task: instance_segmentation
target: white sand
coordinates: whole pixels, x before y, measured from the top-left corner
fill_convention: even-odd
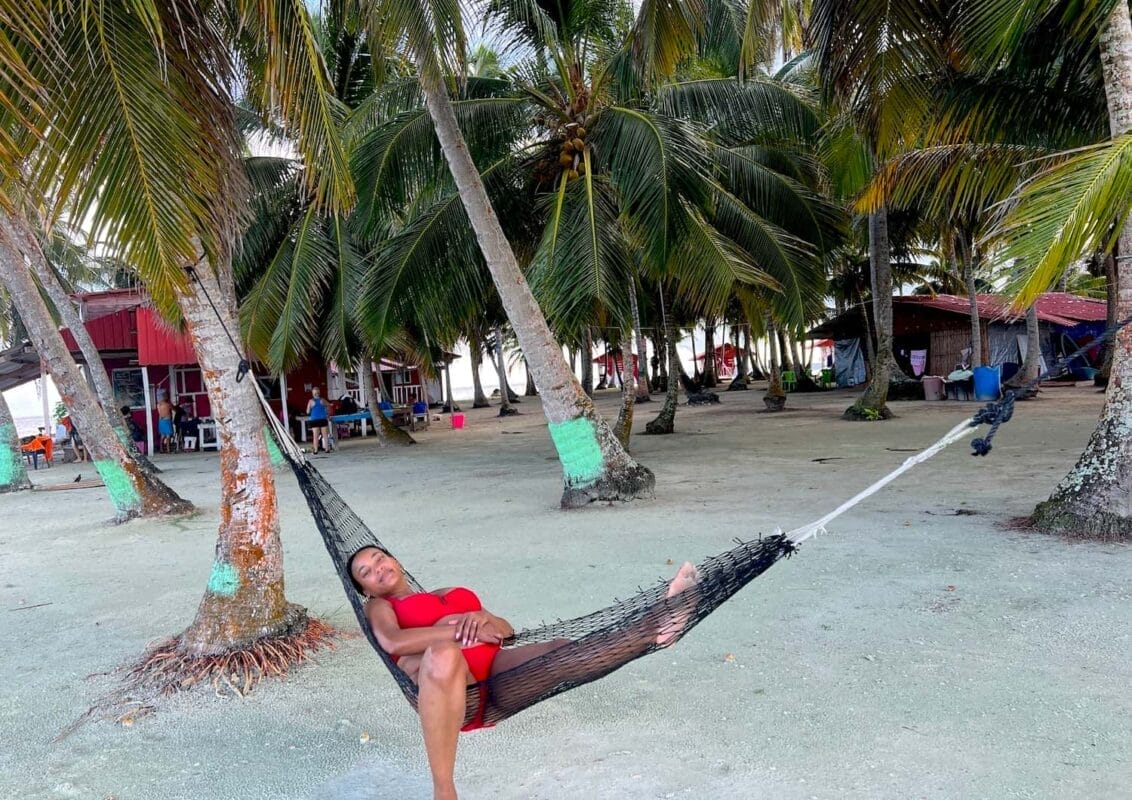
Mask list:
[[[1050,390],[1039,403],[1023,403],[986,460],[958,444],[835,524],[831,533],[756,581],[671,650],[633,663],[610,678],[545,702],[494,729],[462,737],[458,776],[465,798],[1127,798],[1132,781],[1132,640],[1132,549],[1002,531],[995,524],[1030,510],[1066,471],[1091,432],[1101,398],[1085,388]],[[416,719],[363,640],[355,639],[241,701],[204,694],[179,699],[131,727],[95,722],[55,745],[51,739],[115,683],[87,675],[111,669],[190,621],[209,574],[218,499],[216,457],[163,458],[170,482],[202,508],[192,520],[105,527],[111,509],[100,489],[0,497],[0,797],[142,800],[256,798],[427,798],[427,777]],[[634,438],[634,450],[657,474],[658,500],[568,513],[558,511],[559,470],[535,402],[523,399],[524,416],[501,422],[491,412],[474,412],[465,431],[433,429],[416,448],[386,453],[355,439],[318,465],[414,572],[432,585],[468,584],[518,626],[589,611],[675,570],[668,562],[703,558],[741,537],[806,522],[902,461],[904,448],[924,447],[975,407],[971,403],[897,404],[898,420],[883,425],[838,422],[851,394],[790,395],[791,412],[756,415],[762,392],[726,393],[722,407],[679,410],[679,436]],[[280,472],[288,596],[347,629],[354,621],[289,472]],[[34,474],[36,481],[71,480],[75,465]],[[638,430],[660,405],[639,408]]]

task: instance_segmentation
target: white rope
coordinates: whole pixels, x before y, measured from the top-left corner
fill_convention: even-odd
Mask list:
[[[255,377],[249,371],[249,377],[259,399],[261,406],[274,434],[278,445],[288,453],[291,459],[299,463],[305,463],[306,459],[303,450],[295,443],[290,434],[276,415],[263,393],[262,389]]]
[[[816,521],[786,532],[786,537],[796,545],[810,538],[826,532],[826,524],[855,506],[878,491],[914,466],[927,460],[951,444],[976,432],[972,418],[957,425],[942,438],[926,449],[908,458],[895,470],[874,483]]]

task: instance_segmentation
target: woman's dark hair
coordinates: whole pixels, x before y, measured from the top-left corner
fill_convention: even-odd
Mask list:
[[[351,554],[346,563],[346,571],[354,587],[359,594],[364,594],[364,589],[353,576],[352,569],[352,564],[355,558],[365,551],[371,549],[375,549],[383,553],[388,557],[392,557],[390,553],[382,547],[375,545],[365,545]]]

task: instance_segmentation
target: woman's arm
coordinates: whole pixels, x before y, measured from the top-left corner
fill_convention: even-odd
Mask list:
[[[367,602],[366,613],[368,620],[381,648],[387,653],[394,656],[403,656],[423,653],[429,646],[437,643],[457,641],[455,625],[449,624],[441,627],[401,628],[389,603],[383,600],[374,599]]]

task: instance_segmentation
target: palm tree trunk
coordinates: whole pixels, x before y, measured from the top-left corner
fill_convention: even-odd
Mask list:
[[[666,306],[662,288],[659,292],[659,303],[668,362],[665,392],[665,400],[660,412],[655,419],[646,424],[645,433],[651,435],[673,434],[674,430],[674,419],[677,408],[679,377],[682,370],[676,345],[676,329],[673,319]]]
[[[625,451],[567,367],[542,312],[530,290],[487,196],[485,187],[463,139],[446,90],[438,73],[424,68],[420,83],[439,141],[503,305],[522,350],[531,365],[542,399],[542,408],[564,472],[563,507],[577,506],[604,499],[628,499],[652,495],[656,481],[651,471],[636,463]]]
[[[454,400],[453,390],[450,372],[450,362],[445,359],[443,370],[443,376],[445,384],[445,393],[446,399],[443,411],[450,413],[454,413],[461,410]]]
[[[411,445],[416,443],[409,433],[395,426],[382,412],[379,404],[381,396],[374,378],[372,361],[367,357],[360,372],[363,389],[373,425],[374,433],[379,447],[390,445]]]
[[[485,408],[491,406],[484,391],[480,375],[480,371],[483,361],[483,342],[478,330],[469,334],[469,351],[472,373],[474,394],[473,403],[473,408]]]
[[[622,402],[614,430],[622,446],[627,448],[629,444],[637,392],[637,382],[633,374],[632,364],[635,354],[635,340],[631,329],[624,332],[622,341],[628,345],[628,352],[622,347],[623,359],[623,366],[621,375],[622,383]]]
[[[889,419],[892,415],[886,404],[890,379],[894,360],[892,348],[893,329],[892,312],[892,281],[886,210],[882,208],[869,215],[870,263],[874,282],[873,289],[873,302],[876,333],[876,351],[871,378],[863,394],[843,415],[844,419],[861,420]]]
[[[499,416],[510,416],[520,413],[511,406],[510,391],[507,381],[507,376],[504,352],[502,345],[502,329],[498,324],[495,328],[495,349],[496,365],[501,401]]]
[[[1032,303],[1025,314],[1027,341],[1027,351],[1022,366],[1013,378],[1006,384],[1011,388],[1019,388],[1029,383],[1037,378],[1039,374],[1041,353],[1039,320],[1036,305]]]
[[[718,374],[716,362],[715,343],[716,322],[714,318],[708,317],[705,321],[704,367],[703,384],[705,388],[715,388],[718,384]]]
[[[593,368],[593,345],[591,333],[587,327],[584,339],[584,346],[581,355],[581,372],[582,376],[581,383],[584,392],[587,396],[592,398],[594,391]]]
[[[742,350],[741,365],[743,372],[742,378],[744,385],[749,384],[752,372],[756,368],[753,360],[753,356],[751,344],[751,329],[749,323],[744,323],[742,329],[743,343]]]
[[[640,403],[651,402],[648,366],[647,343],[642,329],[635,280],[630,280],[629,293],[632,327],[632,333],[636,341],[636,356],[637,373],[635,402]],[[632,371],[632,364],[628,364],[626,368]]]
[[[780,364],[777,349],[779,345],[778,334],[773,318],[768,318],[766,323],[768,335],[769,379],[767,392],[764,396],[764,403],[768,411],[781,411],[785,408],[786,400],[786,394],[782,385]]]
[[[737,323],[732,326],[731,335],[733,340],[731,344],[735,353],[736,371],[727,391],[740,390],[746,390],[749,372],[747,351],[743,349],[741,340],[743,324]]]
[[[12,301],[26,328],[33,345],[50,372],[63,400],[82,434],[84,442],[107,489],[120,521],[133,517],[188,513],[193,506],[145,471],[128,454],[125,444],[114,431],[83,374],[68,350],[27,266],[27,262],[44,258],[36,236],[25,220],[5,215],[0,217],[0,267]]]
[[[526,385],[524,393],[524,396],[531,397],[538,396],[538,391],[534,381],[533,374],[524,356],[523,363],[526,376]]]
[[[221,490],[221,517],[213,564],[206,590],[192,625],[180,635],[180,650],[194,657],[209,656],[244,647],[263,637],[288,635],[304,628],[308,621],[305,609],[288,602],[284,595],[283,559],[274,475],[262,430],[263,412],[250,376],[240,381],[237,374],[240,357],[227,332],[239,333],[235,296],[229,273],[220,277],[204,265],[196,269],[197,282],[189,283],[178,298],[206,383],[213,416],[217,421],[220,450]]]
[[[976,274],[978,263],[973,243],[965,233],[959,233],[956,238],[959,251],[963,260],[964,276],[968,293],[970,314],[971,338],[971,355],[970,364],[972,369],[983,365],[982,352],[982,331],[978,306]]]
[[[1118,304],[1119,268],[1115,253],[1109,251],[1104,258],[1106,287],[1106,328],[1110,329],[1115,326],[1118,320]],[[1096,378],[1096,385],[1106,387],[1110,379],[1115,351],[1114,342],[1109,342],[1105,349],[1105,354],[1101,368]]]
[[[1048,500],[1036,508],[1031,521],[1040,530],[1101,539],[1129,539],[1132,535],[1132,437],[1128,434],[1132,425],[1132,326],[1125,326],[1115,336],[1112,375],[1099,421],[1082,455]],[[1114,137],[1132,130],[1132,25],[1126,3],[1117,3],[1102,32],[1099,44],[1111,132]],[[1132,283],[1125,270],[1120,270],[1117,285],[1117,318],[1125,319],[1132,315]],[[1132,220],[1131,216],[1123,222],[1118,247],[1119,254],[1132,254]]]
[[[46,258],[31,258],[29,266],[57,312],[62,323],[69,330],[80,350],[96,396],[110,425],[123,443],[128,456],[139,464],[142,470],[153,476],[161,472],[150,460],[136,450],[124,425],[124,417],[118,412],[112,387],[100,354],[71,299],[60,282],[53,268],[47,263]],[[161,481],[154,476],[153,481]]]
[[[781,371],[793,371],[795,368],[786,337],[784,332],[780,326],[776,330],[777,352]]]
[[[8,405],[0,391],[0,494],[32,488],[27,474],[25,461],[20,446],[19,436]]]

